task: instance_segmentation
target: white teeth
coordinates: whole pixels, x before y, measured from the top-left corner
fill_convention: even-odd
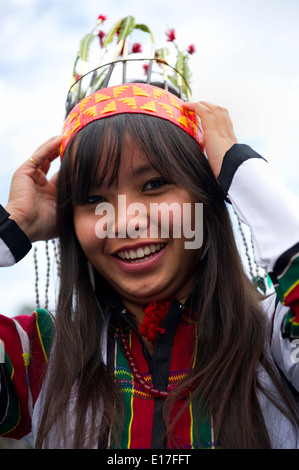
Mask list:
[[[143,251],[144,251],[145,256],[146,255],[149,255],[151,252],[150,248],[147,246],[146,246]]]
[[[130,254],[130,259],[136,259],[137,257],[137,253],[135,251],[131,250],[130,249],[129,256]]]
[[[117,255],[120,258],[124,260],[138,260],[149,256],[147,255],[152,255],[157,252],[162,248],[164,247],[164,244],[152,244],[141,248],[143,247],[140,247],[136,250],[132,250],[126,251],[128,250],[118,252]]]
[[[144,257],[144,253],[145,254],[143,249],[142,248],[138,248],[136,254],[137,252],[137,257],[140,258]]]

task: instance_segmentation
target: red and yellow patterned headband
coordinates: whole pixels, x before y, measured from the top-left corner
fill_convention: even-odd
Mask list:
[[[132,113],[152,115],[169,121],[178,126],[190,135],[203,147],[203,136],[196,114],[186,109],[182,100],[165,90],[154,86],[140,83],[131,83],[102,89],[88,96],[80,101],[73,109],[68,116],[63,127],[60,157],[62,158],[67,146],[76,133],[81,129],[90,123],[96,120],[114,115],[125,113]]]

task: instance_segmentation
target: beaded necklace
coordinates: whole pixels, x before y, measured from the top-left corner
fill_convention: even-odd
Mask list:
[[[127,360],[135,381],[139,384],[144,391],[148,393],[152,396],[156,398],[166,399],[170,393],[168,391],[164,391],[154,388],[143,379],[137,367],[129,346],[128,340],[123,326],[120,324],[119,328],[121,345],[125,356]]]

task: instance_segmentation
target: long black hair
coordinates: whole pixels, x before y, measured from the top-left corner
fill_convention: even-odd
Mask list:
[[[104,306],[90,279],[87,260],[76,237],[73,220],[74,207],[85,199],[98,174],[99,163],[103,169],[102,179],[109,177],[111,182],[117,177],[124,148],[137,146],[162,176],[193,194],[196,199],[204,204],[204,220],[206,237],[209,242],[208,252],[200,263],[197,284],[194,290],[192,309],[197,312],[196,366],[181,386],[192,384],[193,392],[191,398],[213,418],[215,438],[225,448],[269,448],[271,444],[258,399],[258,391],[263,390],[271,401],[298,426],[298,412],[292,404],[265,349],[268,338],[268,321],[260,306],[261,297],[254,288],[245,273],[236,245],[229,215],[223,194],[198,143],[184,131],[170,122],[151,116],[123,114],[95,121],[81,130],[70,143],[63,157],[58,184],[58,221],[61,250],[61,282],[56,321],[57,332],[52,357],[43,417],[39,431],[37,446],[41,446],[54,423],[58,423],[61,436],[65,436],[67,428],[67,411],[74,384],[76,384],[75,405],[76,423],[72,438],[72,447],[80,447],[92,444],[95,437],[101,442],[121,414],[122,400],[113,376],[107,370],[100,340],[107,328]],[[278,402],[262,386],[257,375],[258,366],[264,368],[278,388],[282,399]],[[172,403],[178,396],[174,392],[165,403],[165,418],[168,422],[168,432],[171,433],[172,425],[169,420]],[[102,420],[96,419],[100,406],[102,415]]]

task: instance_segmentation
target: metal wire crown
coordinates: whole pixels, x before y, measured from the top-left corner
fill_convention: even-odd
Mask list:
[[[166,46],[157,47],[152,33],[148,26],[136,22],[133,16],[127,16],[116,23],[106,35],[99,27],[107,20],[105,16],[99,15],[96,27],[82,38],[73,69],[73,76],[72,83],[67,96],[66,105],[66,115],[81,100],[94,92],[112,85],[118,85],[133,82],[142,82],[148,84],[163,86],[164,89],[172,92],[182,99],[190,101],[192,95],[189,83],[191,75],[188,63],[190,55],[194,53],[195,49],[194,45],[190,45],[187,50],[180,50],[176,41],[175,30],[171,29],[166,32],[167,41],[173,50]],[[150,40],[145,43],[133,42],[135,34],[139,40],[145,33]],[[98,37],[96,49],[93,58],[91,48]],[[174,66],[168,62],[173,61]]]

